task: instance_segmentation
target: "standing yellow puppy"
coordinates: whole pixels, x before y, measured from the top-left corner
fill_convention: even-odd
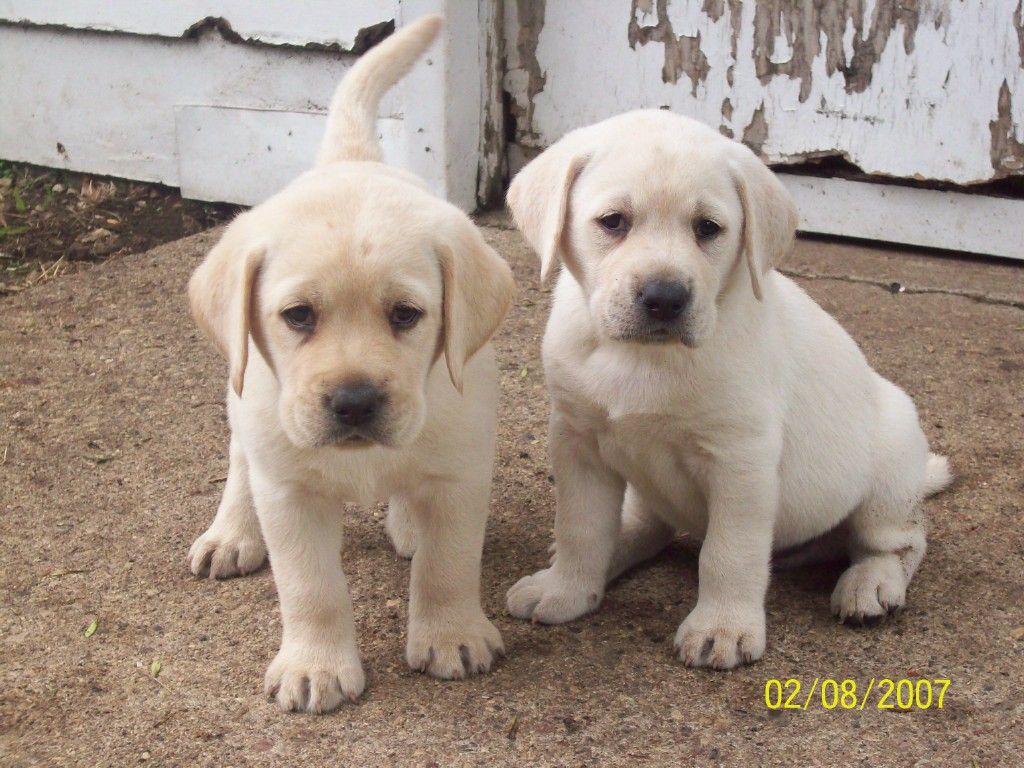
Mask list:
[[[193,276],[188,290],[196,321],[230,363],[229,417],[232,431],[229,475],[217,516],[189,553],[193,572],[224,578],[258,569],[269,552],[281,604],[283,635],[281,648],[266,674],[266,688],[284,709],[326,712],[363,693],[364,679],[341,560],[343,503],[390,499],[389,527],[400,553],[412,554],[407,659],[411,667],[445,679],[486,671],[503,648],[500,635],[480,607],[480,564],[493,464],[498,383],[494,353],[488,341],[509,308],[514,290],[510,271],[461,211],[430,194],[414,176],[381,164],[374,122],[381,96],[408,71],[436,37],[443,20],[429,16],[407,26],[360,58],[335,94],[317,167],[269,200],[237,218]]]

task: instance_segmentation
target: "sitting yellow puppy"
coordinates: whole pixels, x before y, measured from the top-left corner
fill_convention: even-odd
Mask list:
[[[486,244],[466,214],[430,194],[411,174],[381,165],[374,122],[381,96],[408,71],[436,37],[442,19],[429,16],[403,29],[360,58],[335,94],[317,166],[272,198],[237,218],[193,276],[188,290],[196,321],[230,363],[229,417],[232,431],[229,476],[213,525],[192,545],[191,570],[224,578],[258,569],[269,551],[281,604],[284,639],[266,675],[266,688],[284,709],[326,712],[361,694],[365,683],[341,561],[343,503],[390,499],[389,525],[400,551],[412,556],[407,657],[410,666],[446,680],[486,671],[503,648],[501,637],[480,607],[479,574],[493,463],[498,386],[495,356],[488,341],[510,307],[514,288],[509,267]]]
[[[832,595],[832,608],[842,619],[869,620],[899,608],[927,546],[922,500],[952,480],[946,458],[930,453],[912,401],[904,391],[874,371],[850,336],[794,283],[774,269],[792,246],[798,214],[784,186],[750,150],[694,120],[659,110],[630,112],[568,134],[524,168],[510,187],[509,200],[516,222],[541,257],[542,277],[562,267],[542,348],[551,401],[550,450],[556,483],[555,556],[550,566],[520,580],[506,595],[510,614],[542,623],[565,623],[597,608],[609,581],[663,549],[680,530],[701,541],[698,599],[674,637],[677,654],[686,665],[726,669],[762,658],[766,645],[765,599],[772,553],[812,544],[815,551],[844,553],[851,561]]]

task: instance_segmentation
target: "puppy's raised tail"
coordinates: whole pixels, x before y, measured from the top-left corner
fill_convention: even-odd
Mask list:
[[[923,490],[926,497],[936,494],[948,487],[952,481],[953,477],[949,464],[948,458],[934,453],[929,453],[926,469],[924,486]]]
[[[317,160],[318,165],[345,160],[380,161],[381,154],[377,139],[376,120],[380,102],[385,93],[406,74],[437,36],[443,24],[441,16],[425,16],[402,28],[361,56],[340,83],[333,97],[328,116],[327,127]]]

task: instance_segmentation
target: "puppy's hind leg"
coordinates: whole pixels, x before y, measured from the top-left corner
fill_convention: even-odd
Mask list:
[[[831,599],[832,610],[842,621],[864,622],[902,608],[905,602],[907,588],[926,551],[926,522],[921,504],[923,496],[930,488],[929,467],[930,455],[912,403],[907,395],[886,381],[891,390],[885,393],[882,433],[887,436],[885,443],[878,446],[875,482],[869,496],[850,516],[848,549],[852,563],[838,581]]]
[[[621,530],[615,546],[607,576],[607,583],[611,583],[627,572],[656,556],[672,541],[676,533],[675,529],[666,523],[646,507],[642,499],[633,486],[627,484],[622,514]],[[557,555],[557,544],[553,543],[549,548],[550,557],[548,565],[553,565]]]
[[[207,530],[195,540],[190,549],[188,558],[191,572],[197,576],[208,576],[219,579],[248,574],[257,570],[263,565],[267,556],[250,488],[248,462],[238,438],[232,434],[229,453],[229,467],[224,490],[215,518]]]
[[[396,552],[403,559],[412,559],[415,553],[417,545],[417,539],[415,527],[411,517],[407,501],[401,497],[394,496],[389,501],[385,525],[386,530]]]
[[[632,485],[627,485],[622,512],[622,526],[609,569],[608,581],[611,582],[638,565],[647,561],[659,554],[675,537],[676,530],[661,519],[647,507],[640,495]]]
[[[881,617],[904,606],[908,584],[925,553],[926,539],[923,515],[916,503],[872,498],[851,516],[850,540],[848,544],[851,564],[838,581],[831,598],[832,610],[842,621],[860,623]]]

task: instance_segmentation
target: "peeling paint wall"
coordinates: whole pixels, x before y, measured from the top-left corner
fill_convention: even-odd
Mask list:
[[[482,109],[476,197],[482,208],[499,206],[503,203],[506,172],[506,159],[505,108],[502,84],[502,67],[505,55],[504,19],[499,3],[487,0],[478,6],[481,37],[478,60],[481,76],[482,91],[481,102]]]
[[[544,25],[546,6],[545,0],[504,0],[505,22],[505,33],[514,37],[506,37],[506,62],[505,73],[506,91],[514,95],[514,99],[509,107],[512,117],[516,122],[517,130],[527,137],[532,135],[534,100],[545,88],[546,77],[537,58],[537,49],[539,37]]]
[[[569,130],[636,107],[667,108],[699,118],[729,136],[742,139],[771,164],[790,164],[830,156],[844,158],[871,175],[972,185],[1024,174],[1024,0],[755,0],[577,0],[571,3],[507,1],[505,27],[508,52],[505,88],[510,92],[516,144],[526,153],[551,144]]]
[[[999,94],[997,117],[990,123],[991,137],[991,159],[993,167],[1000,175],[1021,174],[1024,170],[1024,142],[1018,140],[1014,122],[1010,91],[1007,81],[1003,81]]]

